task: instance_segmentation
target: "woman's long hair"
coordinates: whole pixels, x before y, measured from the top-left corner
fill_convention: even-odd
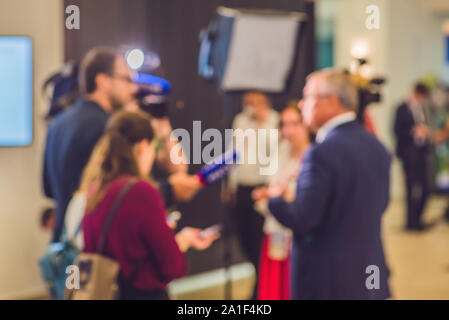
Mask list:
[[[80,191],[88,194],[87,211],[94,210],[97,205],[104,195],[105,187],[111,182],[123,175],[129,175],[146,179],[140,171],[139,166],[134,151],[135,144],[145,139],[151,141],[154,135],[150,122],[150,118],[146,115],[140,112],[119,111],[114,114],[107,123],[104,135],[101,138],[96,145],[88,163],[85,168],[82,177],[80,187]]]

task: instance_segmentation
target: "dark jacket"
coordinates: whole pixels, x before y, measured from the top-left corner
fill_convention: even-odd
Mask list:
[[[79,187],[82,172],[90,157],[92,150],[102,134],[109,116],[97,103],[87,100],[79,99],[74,106],[56,117],[51,123],[48,130],[44,158],[43,182],[45,194],[56,201],[57,207],[57,213],[55,227],[53,237],[53,241],[58,241],[62,232],[64,221],[65,212],[69,202],[73,194]]]
[[[291,280],[292,299],[386,299],[390,294],[388,283],[389,273],[384,256],[381,234],[381,217],[389,201],[389,176],[391,156],[377,139],[367,132],[357,123],[353,121],[341,125],[330,131],[322,143],[313,145],[305,157],[301,172],[298,178],[296,197],[293,203],[288,204],[281,198],[272,199],[269,204],[270,211],[284,225],[292,229],[294,236],[292,251]],[[371,274],[370,266],[378,267],[380,289],[368,289],[366,283]]]
[[[402,159],[408,158],[410,154],[421,153],[425,153],[431,150],[428,143],[421,146],[416,145],[414,138],[412,134],[412,129],[416,124],[411,111],[407,103],[402,103],[398,108],[396,112],[394,126],[394,132],[397,138],[396,151],[397,156]]]

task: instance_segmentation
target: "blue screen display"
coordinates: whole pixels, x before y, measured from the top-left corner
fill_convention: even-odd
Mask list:
[[[31,39],[26,37],[4,36],[0,36],[0,146],[26,146],[31,144],[33,133],[33,91],[32,87],[33,71],[32,56],[33,52]]]

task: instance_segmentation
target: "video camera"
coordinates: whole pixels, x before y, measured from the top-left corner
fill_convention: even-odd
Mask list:
[[[363,69],[368,63],[367,59],[357,59],[355,62],[356,64],[352,71],[352,72],[346,70],[347,73],[352,75],[355,85],[357,86],[359,103],[358,109],[357,116],[358,121],[363,124],[364,122],[364,114],[367,107],[372,103],[377,103],[381,102],[382,98],[381,90],[387,79],[383,77],[370,77],[363,74]]]
[[[139,90],[134,97],[138,100],[139,106],[142,110],[148,113],[155,118],[163,118],[168,116],[168,107],[167,98],[171,90],[171,83],[167,80],[153,75],[142,73],[138,73],[134,79],[134,82],[139,86]]]

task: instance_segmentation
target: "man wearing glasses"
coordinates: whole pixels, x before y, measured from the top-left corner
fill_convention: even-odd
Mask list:
[[[285,191],[275,187],[271,191],[269,209],[279,222],[292,229],[294,236],[292,252],[291,279],[291,295],[293,299],[384,299],[390,296],[388,283],[389,271],[385,261],[381,236],[381,217],[387,206],[389,199],[389,175],[391,156],[377,139],[370,134],[355,120],[358,105],[357,92],[348,74],[334,70],[322,70],[314,73],[308,77],[304,92],[304,97],[299,106],[302,110],[304,123],[316,134],[316,143],[310,149],[303,161],[301,173],[298,178],[296,196],[293,202],[287,202],[284,198]]]
[[[74,106],[56,117],[49,126],[45,148],[43,182],[46,196],[55,199],[57,206],[56,221],[52,239],[53,243],[59,241],[63,230],[65,212],[69,202],[79,185],[80,178],[84,167],[88,161],[92,150],[102,134],[109,115],[134,101],[134,96],[138,89],[137,85],[132,82],[132,73],[123,57],[117,52],[111,49],[98,47],[91,50],[87,53],[82,62],[80,68],[79,84],[82,97],[76,102]]]

